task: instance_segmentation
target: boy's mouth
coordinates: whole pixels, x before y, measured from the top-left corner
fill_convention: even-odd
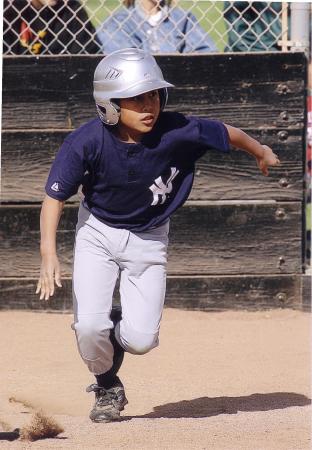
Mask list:
[[[154,119],[154,115],[150,114],[148,114],[144,116],[141,120],[141,122],[142,122],[146,125],[151,125],[153,123]]]

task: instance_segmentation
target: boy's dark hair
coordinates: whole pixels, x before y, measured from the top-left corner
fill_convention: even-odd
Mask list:
[[[135,0],[123,0],[123,2],[126,8],[130,8],[130,7],[134,6]],[[160,2],[160,6],[166,6],[164,5],[170,6],[172,2],[172,0],[163,0]]]

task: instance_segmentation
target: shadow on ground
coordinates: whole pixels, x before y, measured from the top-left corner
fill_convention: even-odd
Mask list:
[[[141,416],[123,416],[123,420],[129,420],[132,418],[201,418],[225,414],[235,414],[239,411],[268,411],[277,409],[281,409],[298,406],[305,406],[311,404],[311,399],[301,394],[281,392],[276,393],[258,394],[258,393],[247,396],[237,397],[214,397],[216,398],[203,397],[191,400],[185,400],[174,403],[169,403],[164,405],[156,406],[152,412]]]

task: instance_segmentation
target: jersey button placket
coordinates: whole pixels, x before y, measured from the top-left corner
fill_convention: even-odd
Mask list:
[[[134,149],[129,148],[127,152],[128,166],[128,184],[137,180],[138,176],[136,168],[137,160],[138,156],[138,152]]]

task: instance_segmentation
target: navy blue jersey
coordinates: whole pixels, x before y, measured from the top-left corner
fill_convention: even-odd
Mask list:
[[[229,142],[227,130],[222,122],[194,117],[172,112],[162,112],[152,131],[143,136],[142,142],[136,144],[122,142],[115,136],[110,127],[105,125],[97,118],[85,124],[73,132],[66,138],[57,155],[51,169],[46,186],[46,193],[52,198],[63,201],[76,194],[81,184],[84,197],[84,204],[95,217],[110,226],[135,231],[143,231],[160,225],[166,221],[174,211],[186,201],[192,188],[196,160],[202,156],[208,149],[215,149],[224,152],[229,152]]]

